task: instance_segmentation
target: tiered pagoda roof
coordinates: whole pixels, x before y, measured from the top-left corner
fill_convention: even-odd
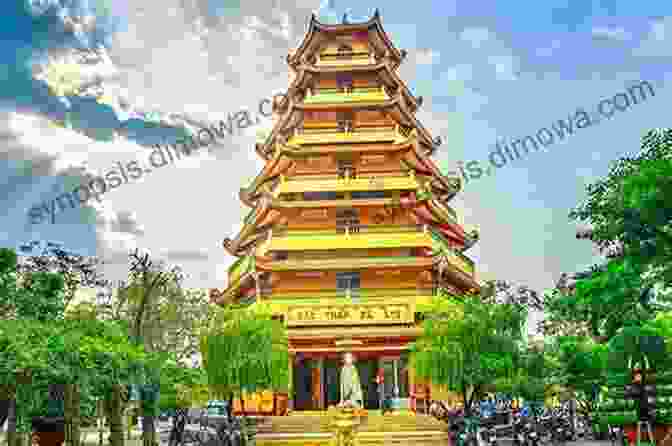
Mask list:
[[[228,253],[239,258],[230,269],[228,288],[222,292],[213,289],[211,298],[220,303],[233,301],[245,290],[259,286],[259,276],[277,271],[413,267],[435,269],[446,281],[466,290],[480,287],[474,277],[474,263],[461,253],[478,241],[478,232],[466,233],[453,210],[447,204],[461,189],[461,178],[444,176],[430,157],[441,143],[440,138],[433,138],[414,115],[422,103],[422,97],[416,98],[395,72],[407,53],[395,48],[383,29],[377,9],[372,18],[364,23],[332,25],[320,23],[313,14],[308,33],[298,48],[287,57],[287,62],[296,75],[286,93],[274,99],[273,107],[276,123],[265,141],[256,144],[255,150],[265,162],[264,168],[239,194],[241,201],[252,208],[238,234],[232,239],[226,238],[222,244]],[[375,189],[408,192],[407,196],[396,198],[381,198],[291,201],[283,200],[282,195],[312,192],[347,192],[372,190],[371,180],[365,178],[293,179],[297,157],[351,151],[355,142],[357,152],[399,152],[402,166],[410,174],[400,177],[386,177]],[[366,232],[346,235],[325,231],[311,231],[309,239],[295,231],[291,234],[271,229],[288,223],[282,211],[289,208],[319,208],[346,206],[377,206],[383,209],[396,205],[410,213],[423,230],[393,233]],[[364,132],[322,132],[318,135],[298,132],[306,112],[314,110],[368,110],[373,108],[383,112],[397,123],[394,127]],[[427,249],[428,257],[380,257],[364,256],[360,258],[307,260],[275,260],[266,254],[270,251],[341,250],[405,247]],[[354,63],[349,65],[315,65],[317,51],[335,35],[352,34],[368,42],[373,54],[353,54]],[[312,93],[312,82],[325,76],[357,72],[375,75],[381,84],[380,88],[362,92]]]
[[[309,62],[324,41],[328,39],[335,34],[349,34],[362,33],[376,51],[376,55],[382,58],[388,58],[394,62],[397,69],[408,53],[404,50],[398,50],[393,44],[385,32],[380,19],[379,9],[376,9],[371,19],[364,23],[352,24],[326,24],[319,22],[316,15],[312,13],[308,31],[302,42],[296,50],[287,56],[287,61],[290,67],[294,69],[302,62]]]

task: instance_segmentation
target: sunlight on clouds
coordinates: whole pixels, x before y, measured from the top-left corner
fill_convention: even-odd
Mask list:
[[[87,157],[86,145],[91,143],[90,138],[67,129],[49,126],[46,119],[39,117],[12,112],[9,118],[9,129],[16,134],[19,141],[40,153],[61,157],[55,163],[56,169],[62,169],[83,163]],[[72,147],[84,147],[83,151],[67,150]]]

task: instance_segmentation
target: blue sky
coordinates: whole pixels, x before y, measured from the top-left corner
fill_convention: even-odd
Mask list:
[[[378,6],[385,28],[397,46],[410,53],[399,74],[425,102],[417,116],[432,134],[444,140],[436,155],[444,169],[456,168],[458,161],[485,160],[496,142],[530,135],[581,108],[593,111],[599,102],[624,91],[635,82],[646,80],[654,86],[655,96],[480,179],[468,182],[453,203],[467,227],[478,225],[482,240],[467,253],[476,260],[484,277],[511,280],[541,290],[551,287],[562,271],[573,272],[597,260],[591,245],[574,239],[576,225],[567,219],[568,210],[585,197],[585,185],[606,174],[611,161],[638,150],[641,136],[647,129],[669,126],[669,105],[672,92],[669,70],[672,59],[672,16],[669,2],[587,1],[417,0],[413,2],[319,1],[129,0],[9,1],[0,17],[0,52],[3,81],[0,85],[0,120],[4,142],[0,151],[0,244],[13,248],[33,238],[58,241],[85,254],[98,255],[109,261],[111,278],[123,278],[127,251],[138,246],[186,269],[189,287],[225,287],[227,266],[233,261],[220,246],[223,238],[235,236],[248,209],[238,202],[237,190],[263,167],[253,150],[256,132],[267,130],[272,123],[266,118],[207,149],[106,193],[99,203],[57,214],[54,223],[31,224],[28,215],[30,208],[73,188],[88,176],[107,173],[117,162],[146,161],[152,144],[168,142],[199,123],[216,123],[247,107],[254,115],[260,100],[284,90],[290,82],[284,56],[302,40],[311,13],[318,10],[325,21],[348,10],[353,20],[368,17]]]

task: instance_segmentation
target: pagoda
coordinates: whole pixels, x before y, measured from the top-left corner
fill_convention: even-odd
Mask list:
[[[320,411],[339,403],[339,374],[342,352],[353,352],[360,373],[366,409],[379,409],[376,377],[382,374],[385,394],[394,396],[394,407],[420,409],[431,387],[415,381],[408,355],[408,345],[420,335],[423,316],[438,293],[462,294],[479,289],[473,261],[463,254],[478,240],[477,232],[466,233],[449,203],[461,189],[460,178],[443,175],[432,158],[441,143],[415,117],[423,98],[414,96],[396,72],[408,53],[397,49],[384,31],[378,10],[364,23],[323,24],[313,15],[301,45],[286,57],[291,72],[288,92],[273,98],[273,130],[254,147],[265,167],[239,194],[241,201],[251,209],[239,233],[223,242],[226,251],[239,259],[229,268],[227,289],[210,291],[212,300],[221,306],[233,303],[267,304],[287,328],[292,363],[289,402],[292,411]]]

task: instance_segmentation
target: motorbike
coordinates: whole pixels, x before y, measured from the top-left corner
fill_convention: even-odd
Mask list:
[[[524,433],[524,438],[527,446],[540,446],[540,441],[539,434],[535,427],[532,423],[526,423],[524,427],[525,432]]]
[[[551,425],[551,441],[554,446],[564,445],[571,437],[570,432],[570,428],[569,423],[565,420],[561,418],[553,418]]]
[[[523,446],[525,442],[524,429],[524,420],[520,417],[516,417],[513,422],[513,446]]]
[[[478,435],[478,419],[472,418],[465,418],[453,424],[455,425],[454,434],[456,446],[479,446]]]
[[[486,446],[497,446],[497,433],[494,417],[488,417],[491,419],[485,419],[480,423],[484,428],[481,432],[481,437],[483,441]]]

